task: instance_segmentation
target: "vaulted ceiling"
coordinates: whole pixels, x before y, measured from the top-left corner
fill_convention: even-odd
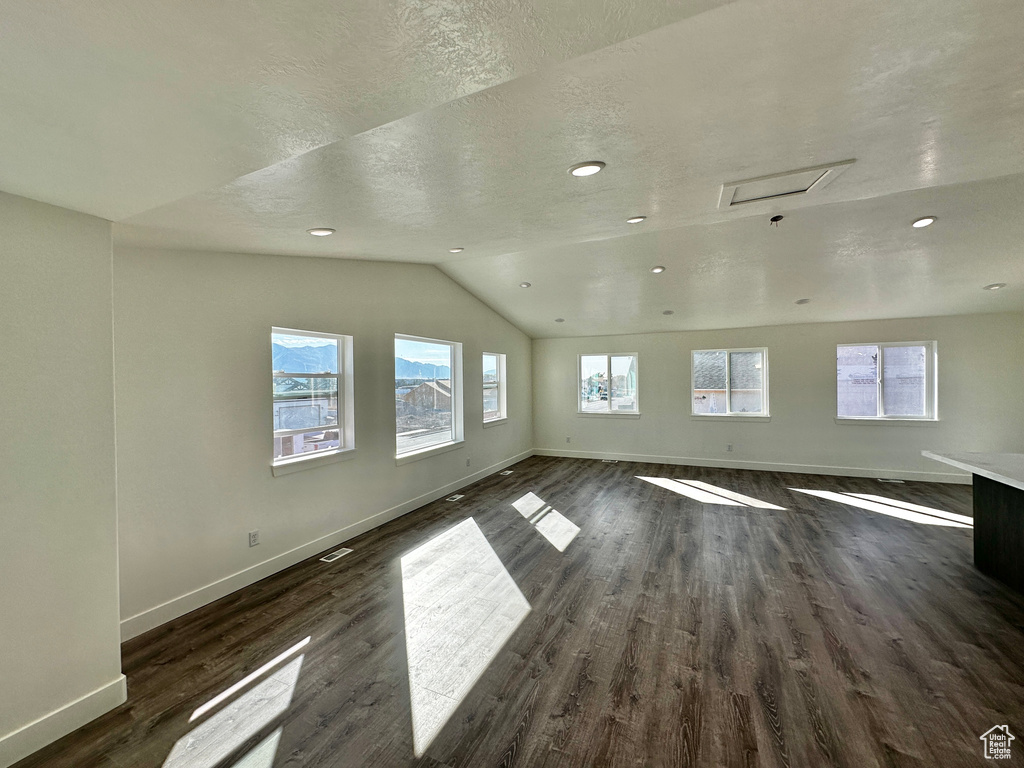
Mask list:
[[[274,3],[70,2],[7,0],[0,15],[0,189],[112,219],[117,242],[126,245],[433,263],[535,338],[1024,309],[1024,45],[1024,5],[1017,0],[846,0],[678,0],[674,2],[312,0]],[[720,209],[719,196],[725,183],[854,159],[836,181],[811,193]],[[586,159],[606,162],[603,172],[584,179],[568,175],[567,168]],[[939,219],[929,228],[913,229],[911,221],[927,214]],[[332,237],[310,238],[311,226],[337,229]]]

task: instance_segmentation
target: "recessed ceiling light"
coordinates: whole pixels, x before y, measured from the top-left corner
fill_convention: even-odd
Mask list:
[[[811,300],[808,298],[802,298],[795,301],[795,304],[800,305],[808,304]]]
[[[331,228],[313,228],[308,230],[307,229],[308,234],[318,237],[323,237],[328,236],[334,234],[336,230]]]
[[[911,225],[915,228],[922,228],[926,227],[930,225],[936,221],[936,217],[927,216],[914,221]]]
[[[565,319],[563,318],[556,318],[555,321],[557,323],[561,323],[565,322]]]
[[[634,224],[640,223],[646,220],[646,216],[636,216],[626,220],[627,223]]]
[[[993,283],[983,287],[984,290],[988,290],[992,291],[999,290],[1006,287],[1007,283]]]
[[[661,313],[666,316],[674,314],[674,311],[672,310],[666,310]]]
[[[531,287],[531,283],[527,282],[520,282],[519,287],[523,288],[527,288]]]
[[[454,248],[450,248],[449,251],[451,253],[459,253],[464,251],[464,247],[456,247]]]
[[[578,177],[584,177],[593,175],[599,172],[605,167],[605,163],[600,161],[589,161],[569,167],[568,172],[572,175]]]
[[[660,266],[655,266],[650,269],[651,272],[657,274],[663,273],[666,269],[666,267],[658,265]]]

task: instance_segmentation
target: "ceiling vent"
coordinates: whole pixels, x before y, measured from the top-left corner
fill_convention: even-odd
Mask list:
[[[851,159],[846,161],[724,184],[722,188],[718,209],[727,209],[741,205],[818,192],[830,183],[856,161]]]

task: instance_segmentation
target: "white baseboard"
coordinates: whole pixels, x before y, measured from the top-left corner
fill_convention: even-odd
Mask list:
[[[443,497],[456,490],[533,455],[534,451],[528,450],[401,504],[374,514],[364,519],[185,594],[122,620],[120,624],[122,642],[137,636],[282,570],[324,550],[338,545],[400,516]]]
[[[6,768],[125,702],[127,697],[126,677],[120,674],[113,681],[71,702],[0,738],[0,768]]]
[[[946,472],[934,472],[836,466],[709,459],[688,457],[625,454],[545,449],[535,449],[534,454],[542,456],[613,460],[690,466],[816,474],[949,483],[970,484],[972,479],[970,474]]]

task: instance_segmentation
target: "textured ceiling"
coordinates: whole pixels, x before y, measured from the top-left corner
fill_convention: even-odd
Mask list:
[[[5,4],[0,55],[0,100],[18,109],[0,111],[0,142],[23,151],[0,153],[0,189],[113,218],[117,244],[433,263],[533,336],[583,335],[1024,309],[1020,209],[1024,194],[1024,5],[1017,0],[865,0],[809,3],[804,0],[628,2],[291,2],[254,15],[250,4],[216,3],[187,8],[154,0],[128,5],[12,1]],[[836,182],[816,194],[718,211],[721,183],[848,159],[857,160]],[[565,168],[588,158],[609,164],[598,176],[576,180]],[[928,213],[941,217],[929,230],[912,230],[908,221]],[[330,238],[312,239],[304,231],[318,225],[339,230]],[[979,290],[991,281],[1011,283],[1002,293]],[[778,230],[766,226],[775,211],[787,215]],[[649,216],[640,226],[624,223],[635,213]],[[648,273],[654,263],[670,268],[662,276]]]
[[[788,213],[776,229],[765,216],[645,232],[636,235],[460,261],[444,265],[444,270],[534,338],[737,327],[1022,310],[1024,219],[1024,174],[992,180],[899,193],[884,197],[805,208]],[[931,227],[916,230],[909,224],[924,213],[939,217]],[[1010,287],[1000,291],[982,290],[983,285],[1005,281]],[[656,264],[667,268],[661,275],[648,271]],[[532,284],[527,290],[518,286],[523,280]],[[805,297],[809,304],[794,304]]]
[[[673,0],[659,3],[607,0],[278,0],[272,3],[229,0],[187,3],[164,0],[5,0],[0,7],[0,105],[0,189],[115,220],[200,192],[315,148],[608,45],[721,4],[728,0]]]

